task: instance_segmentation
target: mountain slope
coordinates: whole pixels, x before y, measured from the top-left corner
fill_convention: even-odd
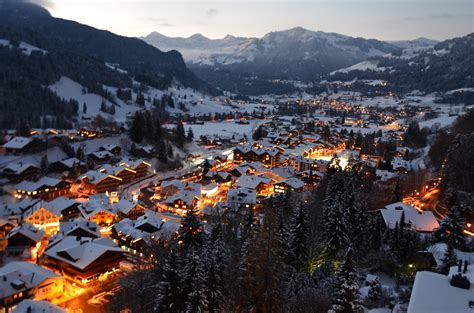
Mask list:
[[[102,61],[120,64],[121,68],[126,69],[136,80],[161,88],[169,85],[176,80],[186,86],[213,93],[218,92],[208,84],[197,78],[192,72],[188,70],[180,54],[176,51],[168,52],[163,52],[151,46],[136,38],[130,38],[117,35],[107,31],[100,30],[72,21],[52,17],[47,10],[27,2],[11,0],[0,0],[0,25],[14,29],[24,37],[47,50],[64,49],[89,56]]]
[[[474,32],[466,36],[452,39],[437,43],[432,48],[414,49],[409,48],[404,50],[399,54],[391,54],[380,57],[374,57],[369,60],[373,65],[369,67],[355,66],[333,72],[329,77],[330,80],[340,80],[347,81],[355,78],[362,79],[381,79],[387,81],[387,87],[395,90],[404,91],[419,90],[427,92],[447,91],[462,88],[467,88],[474,87]]]
[[[260,79],[285,79],[314,80],[337,69],[349,66],[364,60],[372,56],[378,56],[394,52],[398,52],[400,48],[378,40],[355,38],[338,34],[310,31],[300,27],[288,30],[269,33],[261,38],[240,38],[229,36],[223,39],[212,40],[200,35],[195,35],[188,38],[169,38],[157,33],[153,33],[142,39],[163,50],[177,49],[182,53],[189,67],[201,77],[226,89],[236,84],[237,79],[244,80],[244,84],[251,84]],[[236,92],[240,92],[243,86],[235,86]]]

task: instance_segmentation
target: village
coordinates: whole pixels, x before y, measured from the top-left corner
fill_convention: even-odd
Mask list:
[[[172,116],[173,123],[164,124],[163,129],[171,130],[180,122],[189,135],[188,142],[179,152],[181,164],[178,168],[163,169],[157,166],[157,146],[145,143],[131,145],[126,124],[115,130],[86,126],[73,130],[49,129],[31,129],[28,136],[8,132],[1,137],[0,156],[0,257],[0,312],[16,312],[15,308],[28,307],[57,309],[53,312],[102,312],[110,297],[120,289],[118,280],[133,271],[133,262],[152,258],[153,243],[168,240],[178,233],[183,217],[191,210],[196,213],[206,229],[207,221],[231,211],[246,208],[258,214],[267,202],[289,194],[296,194],[302,201],[309,202],[336,158],[342,168],[358,162],[364,166],[364,176],[374,184],[380,206],[369,208],[370,213],[379,216],[384,229],[396,229],[402,219],[416,232],[427,238],[438,229],[449,209],[438,204],[437,197],[442,173],[430,171],[426,164],[428,150],[409,147],[405,141],[410,121],[418,120],[434,132],[456,119],[452,106],[434,108],[402,102],[396,106],[386,107],[360,105],[365,100],[342,96],[337,99],[280,99],[273,102],[262,100],[269,112],[228,115],[217,121],[206,116],[179,114]],[[417,275],[409,306],[426,306],[425,285],[440,285],[438,292],[453,296],[449,303],[463,297],[464,291],[450,285],[447,277],[437,273]],[[438,243],[422,253],[426,269],[441,266],[446,244]],[[451,267],[448,278],[461,272],[472,276],[471,263],[474,253],[458,252],[459,266]],[[366,296],[370,285],[380,279],[386,293],[393,293],[394,281],[368,273],[359,291]],[[473,236],[474,216],[466,215],[462,231],[468,237]],[[409,312],[407,303],[397,303],[401,312]]]

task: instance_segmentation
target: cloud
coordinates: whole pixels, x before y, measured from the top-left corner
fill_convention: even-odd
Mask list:
[[[206,17],[208,18],[212,18],[217,15],[218,11],[217,9],[213,8],[208,8],[205,12]]]
[[[442,14],[438,14],[430,15],[429,18],[432,19],[452,19],[457,17],[451,14],[445,13],[440,13]]]
[[[165,18],[153,18],[153,17],[147,19],[149,23],[155,25],[153,26],[162,27],[174,27],[175,25],[171,23]]]
[[[447,13],[442,13],[438,14],[434,14],[426,16],[408,16],[403,19],[404,21],[408,21],[427,20],[436,20],[445,19],[445,20],[449,19],[453,19],[457,18],[457,16]]]

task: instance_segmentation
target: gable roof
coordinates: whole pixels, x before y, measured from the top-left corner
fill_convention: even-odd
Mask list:
[[[16,150],[22,149],[32,142],[32,138],[22,137],[15,137],[3,145],[4,148],[11,149],[18,149]]]
[[[403,212],[405,216],[405,222],[411,224],[411,227],[417,231],[426,232],[432,232],[434,229],[440,227],[438,222],[431,211],[419,211],[415,208],[401,202],[397,202],[386,206],[385,208],[380,210],[385,223],[387,227],[393,229],[397,223],[399,223]]]
[[[115,244],[111,239],[104,237],[98,239],[86,238],[80,238],[73,236],[64,237],[53,245],[48,246],[44,253],[47,256],[60,261],[67,263],[76,268],[83,270],[94,262],[107,252],[115,252],[124,253],[124,251]]]

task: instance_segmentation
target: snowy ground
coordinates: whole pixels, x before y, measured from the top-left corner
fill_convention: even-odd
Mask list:
[[[191,128],[193,132],[195,138],[208,135],[209,136],[214,135],[223,136],[242,135],[240,136],[246,135],[250,138],[253,131],[255,129],[261,124],[266,122],[269,120],[250,120],[248,124],[238,124],[234,121],[211,122],[207,122],[203,125],[192,124],[188,124],[184,125],[186,132]],[[172,124],[171,124],[167,124],[162,127],[169,128],[173,128],[177,126]]]

